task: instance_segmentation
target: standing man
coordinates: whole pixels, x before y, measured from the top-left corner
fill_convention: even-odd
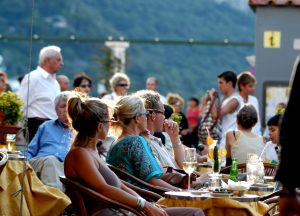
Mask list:
[[[223,98],[221,104],[221,108],[219,114],[219,118],[221,119],[221,123],[222,135],[220,143],[220,148],[224,148],[225,147],[226,139],[226,133],[231,130],[235,130],[237,128],[236,119],[237,113],[239,109],[241,104],[239,95],[236,93],[235,88],[237,80],[237,77],[235,73],[231,71],[225,71],[218,76],[218,86],[220,90],[223,95]]]
[[[253,126],[252,132],[258,135],[261,135],[261,124],[259,110],[259,105],[258,101],[256,97],[251,94],[253,94],[255,90],[256,80],[254,76],[254,75],[247,71],[240,73],[237,78],[238,91],[239,95],[241,98],[242,106],[245,104],[250,104],[254,106],[256,110],[258,116],[258,120],[254,127]]]
[[[158,88],[158,80],[154,77],[149,77],[146,82],[146,90],[151,90],[157,92]],[[160,95],[160,99],[163,104],[167,104],[167,101],[166,97],[162,96],[164,95],[158,94]]]
[[[57,115],[55,111],[54,100],[56,96],[60,91],[60,87],[56,79],[56,73],[62,68],[63,64],[63,58],[61,54],[61,49],[56,46],[48,46],[41,49],[39,55],[39,65],[36,70],[29,72],[31,73],[26,74],[21,83],[21,86],[19,92],[19,97],[23,100],[24,104],[24,115],[28,120],[29,141],[31,141],[35,134],[39,126],[44,122],[51,119],[56,119]]]

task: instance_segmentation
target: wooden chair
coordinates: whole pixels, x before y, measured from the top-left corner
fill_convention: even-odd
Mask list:
[[[86,208],[83,198],[83,196],[87,196],[91,198],[106,204],[105,207],[107,208],[111,208],[120,210],[125,215],[127,215],[125,210],[129,211],[139,216],[143,216],[147,215],[131,207],[109,198],[85,186],[64,176],[60,176],[60,181],[65,185],[66,189],[66,194],[68,195],[72,202],[73,207],[75,210],[77,215],[84,216],[93,215],[97,215],[101,209],[97,209],[97,210],[89,214]]]
[[[125,181],[126,182],[130,182],[130,184],[136,185],[141,188],[145,189],[145,190],[153,192],[160,195],[160,196],[164,196],[164,193],[172,190],[165,188],[161,187],[152,185],[130,174],[112,165],[108,164],[107,164],[108,166],[120,179]]]
[[[265,216],[278,216],[280,215],[279,208],[279,196],[276,196],[272,197],[268,199],[264,200],[265,203],[269,205],[269,209],[267,211],[264,215]]]
[[[273,176],[277,173],[276,172],[278,165],[276,165],[268,163],[264,163],[265,176]],[[238,172],[241,173],[246,173],[246,163],[240,163],[242,164],[237,164]],[[231,166],[228,166],[226,167],[222,169],[221,169],[220,173],[223,174],[229,174],[230,172],[230,170]]]
[[[121,180],[123,184],[124,184],[128,187],[133,190],[137,193],[142,197],[148,201],[151,202],[156,202],[161,198],[163,197],[158,194],[151,191],[145,190],[138,187],[123,180]]]

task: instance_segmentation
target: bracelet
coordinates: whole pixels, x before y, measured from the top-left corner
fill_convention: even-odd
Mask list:
[[[136,209],[140,211],[143,211],[144,209],[145,203],[146,203],[145,199],[144,199],[140,197],[138,197],[137,204],[137,205]]]

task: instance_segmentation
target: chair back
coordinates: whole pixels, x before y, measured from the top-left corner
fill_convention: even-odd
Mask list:
[[[265,176],[273,176],[277,173],[276,172],[278,165],[276,165],[268,163],[264,163],[264,166]],[[241,164],[237,164],[238,172],[241,173],[246,173],[246,163],[239,163]],[[220,171],[221,174],[229,174],[230,172],[231,166],[227,166],[227,167],[222,168]]]
[[[112,165],[108,164],[107,164],[110,169],[121,179],[132,184],[142,188],[146,190],[148,190],[160,195],[163,196],[164,196],[165,191],[166,192],[171,190],[169,189],[157,186],[152,185],[130,174]]]
[[[60,176],[60,181],[65,185],[66,189],[66,194],[68,195],[72,202],[72,204],[77,214],[83,216],[87,216],[89,215],[87,210],[83,199],[83,195],[86,195],[96,200],[106,204],[104,207],[107,208],[111,208],[120,210],[124,215],[127,215],[125,210],[126,210],[135,214],[136,215],[140,216],[144,216],[146,215],[142,212],[138,211],[135,209],[122,203],[120,203],[105,196],[83,185],[64,176]],[[98,211],[101,211],[101,209],[97,208]],[[93,214],[97,214],[97,212],[93,212]]]

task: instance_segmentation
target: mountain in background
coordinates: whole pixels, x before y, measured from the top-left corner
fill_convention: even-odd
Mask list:
[[[254,22],[254,15],[247,5],[247,0],[185,0],[149,0],[145,1],[135,0],[66,0],[62,1],[35,1],[33,21],[33,34],[51,37],[68,37],[72,35],[83,38],[106,38],[110,36],[116,39],[122,37],[132,39],[145,39],[150,40],[155,38],[177,40],[187,40],[191,38],[195,40],[214,41],[240,41],[253,42],[255,29]],[[144,44],[131,44],[128,50],[127,72],[132,81],[131,92],[145,87],[145,81],[148,76],[156,76],[160,83],[160,93],[165,94],[172,91],[180,94],[186,99],[190,96],[196,96],[201,97],[204,91],[217,85],[217,75],[226,70],[232,70],[238,72],[250,69],[245,57],[254,53],[254,46],[215,46]],[[41,47],[52,44],[62,47],[65,65],[60,73],[68,75],[72,79],[75,73],[85,71],[96,81],[102,77],[103,71],[97,57],[103,57],[103,44],[96,43],[36,41],[32,45],[32,54],[30,59],[30,41],[0,40],[0,54],[3,58],[2,65],[6,70],[11,78],[21,75],[36,67],[38,53]],[[15,36],[30,36],[32,9],[31,1],[17,0],[1,0],[0,5],[0,34]]]

